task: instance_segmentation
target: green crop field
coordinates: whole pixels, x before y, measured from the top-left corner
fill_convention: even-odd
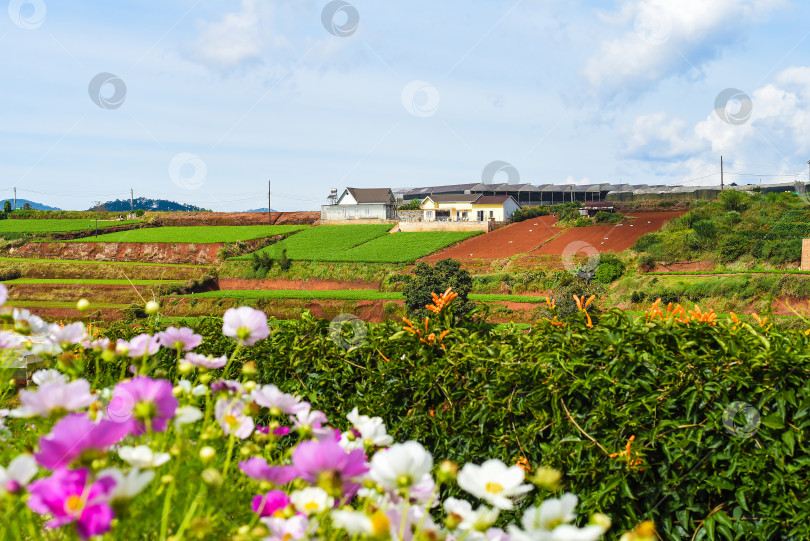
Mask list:
[[[2,282],[7,285],[105,285],[127,285],[146,286],[184,283],[187,281],[181,280],[146,280],[140,279],[136,280],[116,279],[51,279],[23,278]]]
[[[184,296],[197,298],[234,299],[305,299],[328,300],[404,300],[402,292],[385,292],[368,289],[360,290],[226,290],[205,292]],[[489,302],[498,302],[503,301],[514,302],[537,303],[545,302],[545,297],[493,294],[470,294],[469,298],[476,301]]]
[[[19,264],[47,264],[70,265],[89,265],[119,267],[158,267],[181,268],[210,268],[212,265],[186,264],[158,263],[131,261],[116,261],[94,260],[77,260],[55,259],[27,258],[13,257],[0,257],[0,262],[14,263]]]
[[[119,242],[142,243],[192,243],[199,244],[235,242],[267,237],[295,232],[307,228],[307,226],[297,225],[253,225],[249,226],[188,226],[148,228],[107,234],[77,240],[72,242]]]
[[[346,251],[380,236],[387,235],[392,226],[383,224],[384,225],[329,225],[313,227],[266,248],[260,251],[269,254],[272,258],[277,259],[281,257],[283,248],[287,250],[287,258],[295,260],[336,261],[335,257]],[[237,259],[251,259],[251,255],[241,256]]]
[[[287,249],[287,257],[292,260],[350,262],[374,262],[387,263],[410,262],[434,252],[449,245],[479,233],[475,232],[404,232],[389,234],[390,225],[328,225],[314,227],[262,250],[274,259],[280,258],[283,249]],[[240,256],[238,259],[248,260],[253,256],[249,255]]]
[[[27,233],[35,234],[72,232],[88,230],[94,230],[96,226],[96,221],[89,219],[7,219],[5,220],[0,220],[0,237],[4,233],[22,234]],[[127,221],[98,221],[98,229],[115,226],[140,223],[143,220],[129,220]]]

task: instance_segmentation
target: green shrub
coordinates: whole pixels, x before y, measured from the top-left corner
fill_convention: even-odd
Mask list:
[[[618,213],[603,211],[599,211],[594,215],[594,220],[596,223],[607,224],[616,224],[623,220],[624,216]]]
[[[16,268],[10,268],[6,269],[0,269],[0,281],[14,280],[22,277],[22,273],[20,269]]]
[[[695,234],[701,244],[706,244],[714,240],[717,235],[717,229],[715,224],[712,220],[704,219],[696,222],[691,226]]]
[[[721,239],[718,244],[718,250],[721,262],[730,262],[735,260],[744,254],[749,252],[751,247],[749,239],[743,235],[738,233],[734,233]]]
[[[596,269],[593,279],[603,284],[611,284],[620,278],[625,272],[625,264],[613,254],[602,254],[600,258],[599,264]]]
[[[137,209],[135,212],[136,217],[142,217],[145,213],[144,209]]]
[[[646,233],[638,238],[634,244],[631,249],[638,252],[642,252],[647,251],[651,247],[656,244],[660,244],[662,239],[663,235],[656,233]]]
[[[432,294],[442,295],[450,286],[459,297],[453,302],[456,308],[456,315],[463,318],[473,309],[473,304],[467,299],[472,287],[472,279],[468,271],[461,268],[459,263],[451,259],[444,259],[437,262],[434,267],[424,262],[419,262],[413,270],[413,279],[408,282],[404,288],[405,306],[409,312],[420,318],[431,314],[425,307],[433,302]]]
[[[640,270],[644,272],[649,272],[653,270],[657,267],[657,261],[654,255],[648,253],[639,255],[637,260],[638,264]]]
[[[512,216],[512,222],[519,222],[540,216],[550,215],[549,207],[545,206],[528,206],[514,212]]]
[[[719,198],[724,208],[729,211],[733,211],[742,212],[747,208],[750,202],[750,197],[743,192],[729,189],[720,193]]]
[[[288,250],[284,249],[283,248],[281,258],[279,261],[279,266],[282,271],[286,271],[290,269],[291,265],[291,260],[288,259],[286,254]]]

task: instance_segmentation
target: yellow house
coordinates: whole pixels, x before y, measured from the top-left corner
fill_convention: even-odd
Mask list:
[[[436,194],[424,198],[420,207],[423,212],[423,220],[431,221],[508,221],[514,212],[522,207],[510,195],[502,195],[486,196],[479,194]]]

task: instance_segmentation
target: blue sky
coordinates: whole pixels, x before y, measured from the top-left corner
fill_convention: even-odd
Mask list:
[[[333,187],[406,187],[479,181],[486,164],[498,160],[513,164],[524,183],[576,183],[719,184],[719,157],[724,155],[728,183],[807,181],[810,135],[810,3],[796,0],[581,0],[355,1],[338,4],[322,0],[147,0],[110,2],[11,0],[7,16],[0,11],[0,47],[4,60],[0,130],[0,198],[9,197],[15,185],[20,197],[67,209],[87,209],[93,202],[128,196],[131,187],[137,196],[173,199],[217,210],[239,210],[266,206],[267,180],[273,180],[273,207],[282,210],[317,209]],[[738,89],[737,97],[715,110],[717,96],[727,89]],[[323,11],[336,11],[329,30],[323,23]],[[360,19],[356,28],[346,28],[348,12]],[[92,79],[100,76],[95,97],[88,89]]]

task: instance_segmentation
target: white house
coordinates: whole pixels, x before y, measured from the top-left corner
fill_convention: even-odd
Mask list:
[[[424,221],[506,221],[510,220],[514,212],[522,208],[511,195],[450,194],[438,194],[424,198],[420,207],[423,212]]]
[[[335,204],[322,206],[321,221],[363,220],[392,220],[397,219],[396,200],[390,188],[346,188],[338,199]]]

